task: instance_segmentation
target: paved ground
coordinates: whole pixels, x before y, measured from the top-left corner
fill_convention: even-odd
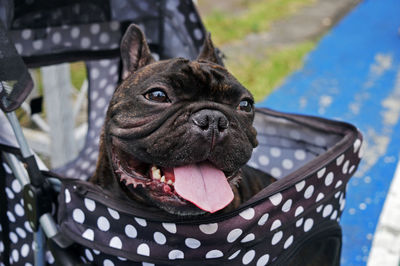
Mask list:
[[[219,48],[225,53],[227,60],[234,59],[237,54],[242,54],[250,53],[254,55],[260,54],[260,51],[264,50],[270,47],[293,45],[310,39],[314,40],[319,38],[328,31],[332,27],[355,6],[362,0],[316,0],[315,3],[300,10],[292,16],[284,20],[275,22],[269,31],[256,34],[250,34],[242,40],[227,44]],[[246,8],[245,1],[241,0],[224,1],[204,0],[198,0],[199,11],[203,17],[211,12],[212,8],[223,10],[228,10],[235,13],[243,12]],[[249,0],[253,2],[258,0]]]
[[[322,116],[347,121],[357,125],[364,135],[365,155],[357,173],[348,186],[346,209],[341,219],[344,235],[343,240],[342,265],[399,265],[400,243],[400,194],[396,191],[400,185],[398,165],[400,154],[400,80],[400,37],[398,31],[400,24],[400,6],[397,0],[384,1],[372,0],[362,2],[330,31],[319,43],[315,51],[310,54],[303,69],[289,77],[284,85],[278,89],[263,102],[258,104],[283,111]],[[383,203],[386,207],[382,213]]]

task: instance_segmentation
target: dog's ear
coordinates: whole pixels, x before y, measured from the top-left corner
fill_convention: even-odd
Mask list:
[[[211,39],[211,34],[208,32],[206,35],[205,40],[200,53],[198,57],[197,56],[197,60],[203,60],[211,62],[223,66],[223,63],[220,57],[218,57],[216,53],[216,49],[215,49]]]
[[[126,31],[122,39],[121,44],[121,55],[123,68],[122,71],[122,79],[126,79],[130,73],[135,71],[142,67],[151,63],[155,61],[151,54],[150,50],[146,41],[144,33],[140,29],[137,25],[131,24]]]

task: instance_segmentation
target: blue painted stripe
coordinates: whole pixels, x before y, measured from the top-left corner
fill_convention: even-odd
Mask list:
[[[400,25],[400,0],[366,0],[345,17],[334,29],[321,40],[315,51],[310,54],[303,69],[293,74],[283,86],[258,105],[286,112],[307,114],[342,120],[352,123],[362,131],[367,145],[364,158],[359,170],[349,184],[346,208],[341,221],[343,227],[344,239],[342,254],[342,265],[364,265],[367,260],[377,222],[399,158],[400,144],[400,124],[399,120],[400,110],[400,36],[398,32]]]

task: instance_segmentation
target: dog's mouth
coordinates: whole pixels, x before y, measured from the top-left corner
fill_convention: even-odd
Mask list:
[[[176,213],[196,213],[201,210],[204,212],[213,213],[218,211],[230,204],[233,199],[234,195],[231,188],[239,177],[239,171],[232,173],[226,173],[214,166],[211,162],[207,161],[192,163],[183,166],[169,167],[163,167],[142,162],[136,159],[131,155],[114,147],[112,153],[115,174],[121,183],[127,188],[130,193],[143,193],[154,203],[165,210]],[[198,211],[192,210],[197,209]]]

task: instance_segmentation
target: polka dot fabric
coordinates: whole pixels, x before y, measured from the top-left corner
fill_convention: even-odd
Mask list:
[[[6,214],[8,222],[8,225],[1,225],[0,230],[0,261],[4,262],[7,259],[4,257],[5,245],[3,240],[7,238],[9,242],[9,250],[10,254],[9,261],[9,265],[32,265],[34,253],[33,252],[33,232],[25,216],[24,206],[24,202],[22,198],[22,188],[20,184],[13,176],[10,167],[5,163],[0,161],[0,167],[3,167],[6,176],[0,178],[5,178],[5,186],[1,193],[5,194],[7,202],[7,209]],[[46,256],[49,265],[53,265],[54,259],[50,252],[47,252]],[[4,235],[5,233],[4,226],[8,226],[8,235]]]
[[[98,155],[99,138],[104,121],[109,101],[110,101],[115,88],[117,88],[119,68],[119,59],[102,59],[104,60],[86,61],[89,81],[89,107],[88,112],[89,116],[88,127],[88,131],[84,147],[75,160],[60,168],[53,170],[63,176],[84,180],[86,180],[94,173]]]
[[[118,201],[94,185],[81,181],[65,181],[59,200],[59,219],[61,230],[83,246],[81,256],[98,265],[130,265],[134,262],[140,263],[144,262],[159,265],[184,261],[221,264],[230,263],[234,265],[267,265],[275,261],[283,254],[326,225],[338,223],[345,204],[346,184],[355,171],[360,160],[361,136],[356,129],[346,124],[323,120],[319,126],[313,118],[283,115],[278,119],[284,128],[288,123],[301,124],[304,130],[299,127],[301,138],[311,140],[316,137],[316,132],[328,134],[325,138],[328,152],[324,152],[310,160],[256,195],[235,212],[225,215],[216,215],[209,218],[204,217],[187,222],[157,213],[144,211],[125,202]],[[256,115],[262,118],[257,120],[258,127],[263,121],[267,127],[272,119],[276,119],[277,113],[267,110],[263,110]],[[270,154],[269,147],[265,147],[266,153]],[[274,124],[279,128],[279,123]]]

